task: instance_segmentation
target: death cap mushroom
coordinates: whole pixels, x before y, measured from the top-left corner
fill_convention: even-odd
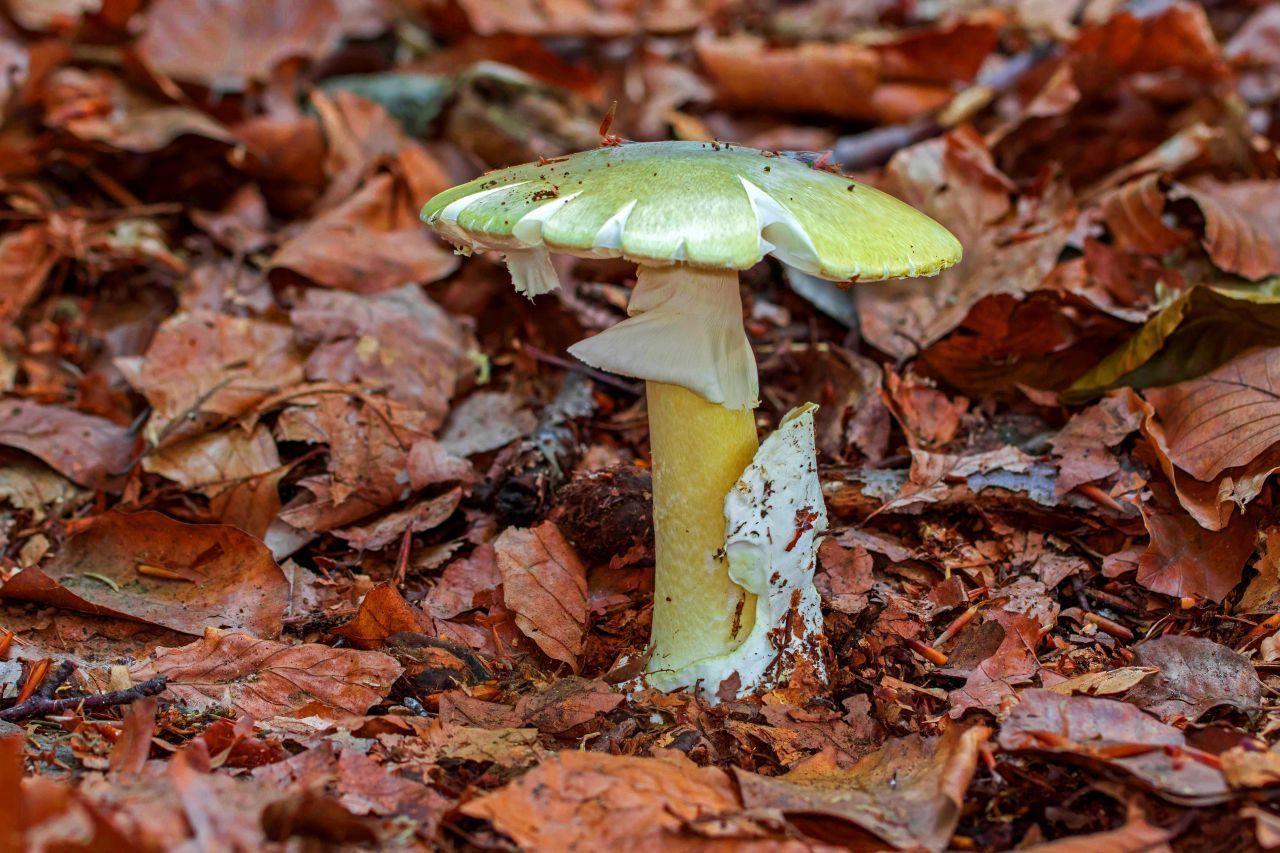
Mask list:
[[[546,254],[552,251],[583,257],[620,257],[655,266],[681,262],[694,267],[743,270],[770,254],[811,275],[834,281],[868,281],[934,274],[960,260],[961,246],[952,234],[929,217],[881,191],[785,156],[723,143],[659,142],[622,144],[496,171],[437,195],[423,209],[423,219],[464,251],[491,250],[506,254],[516,289],[531,296],[551,291],[559,282]]]

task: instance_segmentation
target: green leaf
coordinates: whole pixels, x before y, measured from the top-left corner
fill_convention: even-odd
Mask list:
[[[1060,395],[1065,403],[1081,403],[1118,387],[1147,388],[1170,385],[1206,374],[1253,346],[1280,346],[1280,277],[1252,284],[1244,282],[1191,288],[1149,319],[1132,338],[1097,364]]]

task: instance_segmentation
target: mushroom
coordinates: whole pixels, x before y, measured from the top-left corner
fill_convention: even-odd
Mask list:
[[[569,348],[573,355],[595,368],[645,380],[652,452],[656,572],[648,682],[664,691],[687,686],[710,699],[768,688],[805,666],[821,675],[821,614],[813,579],[816,545],[826,519],[817,473],[811,404],[794,409],[758,448],[754,410],[758,402],[757,366],[744,330],[738,274],[769,254],[813,276],[844,283],[933,274],[959,261],[962,249],[953,235],[933,220],[886,193],[786,156],[724,143],[660,142],[620,144],[496,171],[437,195],[426,204],[422,218],[464,253],[490,250],[504,254],[515,287],[532,298],[560,286],[548,254],[551,250],[581,257],[624,257],[640,265],[626,320]]]

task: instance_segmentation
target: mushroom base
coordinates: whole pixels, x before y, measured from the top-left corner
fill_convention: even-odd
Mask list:
[[[650,671],[678,671],[699,659],[725,654],[738,647],[754,626],[755,599],[730,579],[724,546],[726,536],[724,500],[754,456],[758,445],[753,412],[746,410],[731,410],[710,402],[684,387],[650,380],[646,385],[651,435],[656,570]]]
[[[722,501],[726,532],[721,553],[728,564],[728,581],[754,603],[751,627],[733,634],[738,643],[729,650],[717,651],[696,623],[684,622],[685,641],[702,639],[702,657],[678,660],[663,652],[665,623],[660,623],[655,602],[654,651],[649,664],[648,684],[665,691],[688,686],[710,700],[735,697],[779,685],[801,669],[820,678],[825,676],[820,599],[813,582],[818,540],[828,521],[817,471],[812,403],[791,411],[763,444]],[[661,574],[655,588],[663,590]]]

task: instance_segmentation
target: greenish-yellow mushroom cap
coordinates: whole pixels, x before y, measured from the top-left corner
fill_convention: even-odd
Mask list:
[[[531,296],[554,288],[558,282],[545,254],[549,251],[584,257],[623,257],[649,266],[682,262],[697,267],[741,270],[752,266],[768,253],[809,274],[835,281],[867,281],[934,274],[961,260],[961,245],[948,230],[924,214],[879,190],[784,156],[723,143],[657,142],[622,144],[496,171],[438,194],[424,206],[423,219],[463,251],[492,250],[506,254],[517,287]]]

